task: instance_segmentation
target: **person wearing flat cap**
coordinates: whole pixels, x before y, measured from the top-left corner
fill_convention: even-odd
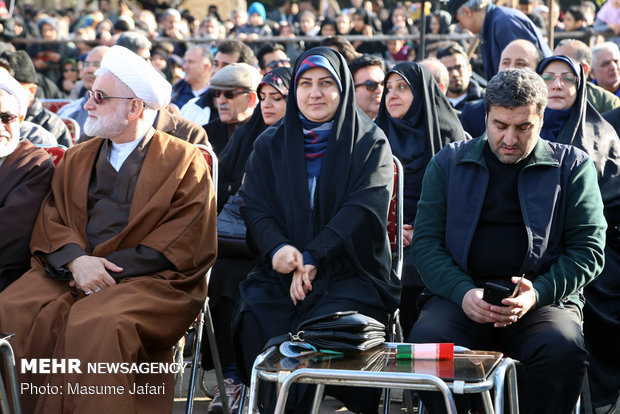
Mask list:
[[[256,89],[260,82],[261,76],[257,69],[245,63],[234,63],[226,66],[217,72],[211,79],[210,86],[219,115],[219,119],[213,120],[204,126],[215,153],[219,155],[238,126],[249,120],[258,102]]]
[[[87,363],[143,364],[171,362],[171,349],[196,317],[206,297],[205,274],[216,258],[216,209],[211,174],[203,156],[195,146],[152,128],[155,112],[169,104],[171,86],[150,64],[125,48],[114,45],[103,57],[85,107],[89,111],[84,130],[95,138],[68,149],[54,174],[51,190],[43,202],[33,230],[31,244],[31,269],[0,294],[0,331],[16,333],[12,343],[17,359],[31,358],[78,359],[81,369],[62,374],[47,375],[24,369],[19,375],[20,383],[65,387],[75,384],[95,390],[113,387],[117,392],[112,396],[103,392],[43,394],[26,391],[21,394],[23,411],[29,413],[85,413],[172,412],[174,381],[172,372],[129,370],[125,372],[89,374]]]
[[[49,189],[53,171],[53,165],[47,152],[37,147],[27,140],[20,140],[20,127],[27,109],[27,98],[19,83],[4,71],[0,71],[0,122],[3,126],[0,130],[0,208],[0,232],[3,236],[0,240],[0,292],[25,272],[29,268],[30,258],[29,242],[35,219],[42,201]]]
[[[479,34],[481,38],[482,58],[486,79],[490,80],[497,72],[501,54],[505,47],[512,41],[516,39],[525,39],[531,41],[543,54],[545,58],[552,55],[540,32],[528,17],[518,10],[494,5],[491,0],[449,0],[447,7],[453,18],[457,20],[462,28],[466,29],[475,34]]]

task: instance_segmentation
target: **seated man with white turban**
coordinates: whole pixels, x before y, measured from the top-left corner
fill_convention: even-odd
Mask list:
[[[86,133],[96,137],[68,150],[53,177],[51,190],[43,203],[34,227],[31,243],[32,268],[0,294],[0,332],[15,333],[12,343],[17,359],[48,358],[63,363],[75,358],[79,369],[51,369],[42,371],[18,362],[22,404],[26,413],[122,413],[171,412],[174,388],[171,349],[197,315],[206,295],[205,273],[216,258],[216,206],[209,168],[199,150],[191,144],[151,128],[156,111],[169,103],[171,87],[149,63],[121,46],[113,46],[104,56],[85,106],[89,113],[85,126]],[[41,389],[62,390],[42,393]]]
[[[30,268],[29,242],[35,219],[42,201],[49,189],[53,173],[53,164],[47,153],[26,140],[20,141],[20,128],[27,109],[27,100],[25,92],[19,83],[4,71],[0,71],[0,121],[2,125],[0,132],[0,200],[0,271],[0,292]]]

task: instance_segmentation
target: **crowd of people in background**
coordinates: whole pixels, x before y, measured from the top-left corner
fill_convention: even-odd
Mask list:
[[[364,135],[358,130],[348,131],[348,121],[369,128],[378,126],[387,139],[375,135],[405,166],[405,258],[401,293],[386,279],[379,314],[398,301],[406,339],[419,316],[421,303],[429,284],[413,261],[414,226],[425,172],[433,157],[446,146],[485,135],[490,107],[485,102],[485,87],[498,73],[507,69],[528,69],[543,80],[550,100],[535,114],[538,123],[544,114],[540,137],[579,148],[593,159],[607,220],[606,266],[601,276],[585,288],[585,341],[590,353],[590,378],[595,408],[612,411],[619,391],[617,346],[620,340],[617,302],[620,273],[619,182],[620,138],[620,0],[594,1],[560,1],[550,10],[540,1],[450,0],[446,6],[435,2],[424,3],[424,23],[420,3],[377,0],[350,0],[350,4],[329,0],[276,0],[271,11],[258,1],[222,17],[216,6],[209,6],[203,19],[188,11],[122,0],[114,8],[109,0],[97,0],[87,9],[46,10],[17,4],[11,17],[4,2],[0,0],[0,70],[21,86],[19,136],[35,144],[73,146],[90,140],[89,109],[108,98],[132,99],[105,95],[95,89],[96,73],[108,52],[122,46],[146,61],[171,89],[170,102],[152,111],[152,128],[190,142],[210,146],[219,158],[217,213],[244,204],[243,197],[255,197],[254,204],[261,207],[257,174],[270,175],[252,162],[251,154],[259,135],[277,141],[301,133],[326,139],[333,125],[317,115],[315,121],[289,93],[300,93],[298,76],[305,72],[312,84],[316,73],[327,74],[337,105],[356,103],[357,109],[330,113],[352,142]],[[239,285],[245,302],[261,301],[244,281],[258,258],[270,272],[289,273],[293,270],[282,256],[300,257],[309,266],[302,277],[314,278],[317,263],[328,251],[292,251],[265,235],[274,228],[255,222],[248,230],[263,236],[258,247],[220,245],[208,289],[229,401],[236,408],[244,379],[255,352],[235,349],[235,304],[239,299]],[[22,262],[3,274],[2,289],[27,269]],[[54,98],[67,101],[55,114],[43,105]],[[81,134],[72,137],[62,119],[74,120]],[[208,412],[222,412],[221,398],[218,390]],[[322,167],[307,163],[308,173],[317,181]],[[286,128],[285,114],[301,119],[292,130]],[[255,175],[242,187],[247,160]],[[563,304],[572,297],[554,291],[553,300]],[[302,302],[307,292],[300,281],[299,292],[290,296]],[[202,366],[212,366],[205,340]],[[294,151],[321,151],[306,142]],[[279,166],[286,165],[287,153],[270,161]],[[423,52],[419,44],[422,27],[428,35]],[[264,146],[254,157],[271,158]],[[322,242],[334,244],[335,234],[327,234]],[[376,35],[388,35],[387,40],[372,40]],[[310,192],[327,190],[310,185]],[[29,256],[24,243],[20,256]],[[255,217],[264,216],[256,206]],[[549,46],[550,32],[556,36]]]

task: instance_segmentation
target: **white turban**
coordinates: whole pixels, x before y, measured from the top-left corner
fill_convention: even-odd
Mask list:
[[[25,116],[27,112],[28,106],[28,100],[25,92],[23,88],[19,82],[18,82],[5,71],[0,69],[0,89],[4,90],[10,94],[15,97],[18,105],[18,116]]]
[[[158,110],[163,108],[170,103],[171,95],[171,85],[151,64],[128,49],[122,46],[114,45],[105,54],[101,62],[100,68],[95,75],[101,74],[100,70],[106,70],[112,73],[130,88],[137,97],[150,107]]]

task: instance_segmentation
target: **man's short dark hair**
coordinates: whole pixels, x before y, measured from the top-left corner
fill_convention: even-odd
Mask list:
[[[585,21],[585,18],[581,7],[579,6],[570,6],[566,12],[566,13],[570,13],[576,21]]]
[[[440,59],[447,56],[451,56],[459,54],[463,56],[467,62],[468,60],[468,56],[461,46],[456,43],[452,44],[438,50],[437,55],[436,54],[437,59]]]
[[[545,109],[547,105],[548,92],[545,84],[541,77],[536,73],[528,69],[516,69],[510,68],[499,72],[489,82],[487,86],[485,98],[485,111],[487,115],[492,106],[512,109],[517,107],[528,106],[534,104],[539,115],[543,115]]]
[[[385,65],[383,60],[377,56],[365,54],[365,55],[360,56],[351,61],[348,65],[350,72],[354,75],[359,69],[367,67],[375,66],[380,67],[383,72],[385,72]]]
[[[228,55],[238,53],[239,57],[236,63],[245,63],[253,66],[255,61],[255,57],[254,53],[251,48],[240,41],[235,39],[229,39],[225,40],[218,45],[217,51]]]
[[[331,36],[326,38],[321,41],[321,46],[333,46],[342,54],[348,64],[350,62],[358,56],[358,53],[355,49],[351,42],[344,38],[339,36]]]
[[[261,46],[256,55],[260,68],[264,70],[266,65],[266,64],[270,62],[264,62],[263,59],[266,54],[273,53],[279,50],[286,54],[286,49],[282,44],[276,43],[267,43]]]

